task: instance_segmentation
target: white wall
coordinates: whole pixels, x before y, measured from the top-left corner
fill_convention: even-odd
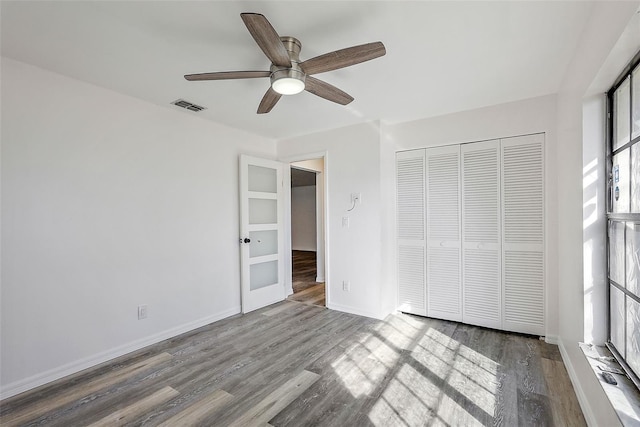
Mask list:
[[[583,159],[582,163],[583,173],[583,255],[584,289],[584,341],[601,345],[605,344],[607,331],[606,289],[607,283],[606,242],[606,166],[605,133],[606,97],[603,93],[584,100],[582,125],[583,129]]]
[[[577,344],[585,339],[585,299],[589,291],[585,287],[583,264],[584,227],[583,218],[586,212],[583,206],[583,153],[590,150],[583,150],[583,144],[591,138],[600,138],[598,126],[584,128],[590,135],[583,135],[583,126],[585,102],[584,98],[598,73],[640,3],[636,1],[631,2],[609,2],[595,3],[589,20],[584,29],[582,37],[568,66],[558,97],[558,158],[561,163],[558,168],[558,229],[559,233],[558,254],[562,261],[559,265],[558,278],[561,285],[559,297],[560,311],[559,324],[560,336],[559,345],[566,365],[587,421],[591,425],[621,425]]]
[[[380,149],[380,186],[382,206],[381,211],[381,247],[382,253],[380,278],[381,282],[381,313],[385,314],[395,311],[398,306],[397,262],[396,223],[396,172],[395,149],[393,142],[384,136],[384,130],[381,126]]]
[[[380,133],[378,123],[370,123],[278,141],[278,158],[283,159],[313,157],[320,152],[325,153],[326,192],[328,196],[326,225],[327,247],[326,269],[328,292],[327,307],[334,309],[379,318],[389,313],[382,310],[381,294],[386,286],[391,286],[381,278],[382,240],[382,214],[383,198],[380,181]],[[363,201],[353,212],[346,212],[351,207],[350,196],[351,192],[361,192]],[[342,281],[350,281],[351,292],[342,291]],[[342,217],[348,217],[351,225],[347,228],[342,227]]]
[[[558,231],[556,221],[557,210],[556,185],[557,168],[556,163],[556,98],[552,95],[541,97],[442,116],[409,122],[383,126],[382,131],[383,140],[392,142],[396,150],[402,150],[470,142],[537,133],[545,133],[545,190],[546,194],[545,231],[545,252],[547,269],[546,308],[546,336],[549,341],[555,342],[558,335],[558,280],[557,275],[558,263],[557,259]]]
[[[316,185],[311,186],[300,186],[291,188],[291,229],[292,249],[304,251],[317,251],[316,238]]]
[[[2,147],[1,172],[2,192],[1,383],[3,398],[162,339],[236,313],[240,311],[237,174],[239,152],[274,158],[276,142],[200,119],[192,113],[162,108],[2,57]],[[148,319],[137,321],[137,305],[148,304]]]

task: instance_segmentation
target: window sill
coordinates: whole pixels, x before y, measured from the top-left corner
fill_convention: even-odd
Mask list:
[[[613,357],[610,351],[606,347],[589,344],[580,343],[580,347],[613,407],[619,419],[623,426],[636,426],[640,425],[640,392],[626,375],[618,374],[612,374],[618,383],[617,385],[607,384],[601,375],[602,371],[598,366],[608,366],[620,369],[620,365],[615,360],[611,361],[601,360],[602,356],[606,358]]]

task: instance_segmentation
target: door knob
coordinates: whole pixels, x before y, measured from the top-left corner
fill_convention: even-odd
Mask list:
[[[250,238],[244,238],[243,241],[245,243],[249,243],[251,242]]]

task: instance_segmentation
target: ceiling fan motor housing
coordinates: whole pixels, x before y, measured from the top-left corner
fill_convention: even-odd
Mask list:
[[[287,51],[292,62],[299,62],[299,54],[301,50],[302,45],[300,41],[294,37],[288,36],[284,36],[279,38]]]
[[[271,69],[271,75],[270,77],[272,89],[283,95],[292,95],[302,92],[305,88],[305,83],[306,75],[299,65],[299,54],[302,46],[300,41],[293,37],[285,36],[280,38],[289,55],[291,63],[291,68],[283,68],[272,64]]]

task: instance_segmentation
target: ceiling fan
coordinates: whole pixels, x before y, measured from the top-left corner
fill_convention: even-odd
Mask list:
[[[257,110],[258,114],[268,113],[275,105],[283,95],[291,95],[299,93],[305,90],[313,94],[333,102],[343,105],[349,104],[354,98],[336,87],[321,80],[312,77],[312,75],[334,70],[371,60],[385,55],[386,51],[382,42],[374,42],[342,49],[321,55],[305,61],[300,61],[299,54],[302,46],[300,41],[293,37],[288,36],[280,37],[265,16],[255,13],[242,13],[241,17],[252,36],[272,64],[269,71],[238,71],[189,74],[184,76],[186,80],[194,81],[238,79],[270,77],[271,85],[262,99]]]

